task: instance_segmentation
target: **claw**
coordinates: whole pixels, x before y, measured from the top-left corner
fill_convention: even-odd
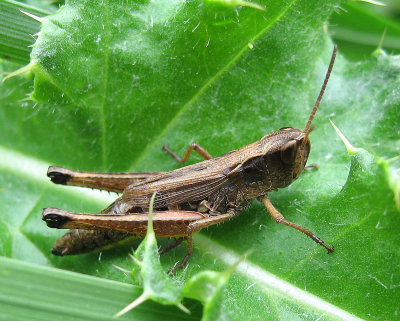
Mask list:
[[[62,228],[62,227],[69,219],[61,214],[62,211],[58,209],[54,208],[44,208],[42,214],[42,220],[46,222],[47,226],[53,228]]]
[[[66,183],[70,180],[71,176],[69,174],[65,173],[63,173],[64,168],[52,166],[48,169],[47,175],[51,180],[53,183],[58,184],[66,185]]]

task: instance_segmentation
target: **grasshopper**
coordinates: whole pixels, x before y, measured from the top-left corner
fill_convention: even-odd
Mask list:
[[[105,173],[74,171],[54,166],[49,167],[47,174],[53,183],[86,187],[122,193],[114,202],[98,214],[75,213],[53,208],[44,208],[42,218],[50,228],[72,229],[55,242],[52,253],[59,256],[79,254],[106,247],[134,235],[145,235],[147,228],[149,205],[151,197],[155,191],[153,224],[156,235],[162,237],[175,237],[175,241],[161,251],[163,253],[179,245],[183,240],[187,240],[187,252],[182,261],[171,270],[172,273],[186,264],[193,250],[192,234],[204,228],[231,219],[246,207],[251,199],[256,198],[263,203],[269,213],[276,222],[297,229],[325,248],[330,253],[335,249],[328,245],[311,231],[299,225],[286,220],[282,214],[274,207],[268,196],[268,192],[289,186],[304,170],[311,147],[309,135],[312,130],[311,124],[325,90],[336,56],[337,47],[335,45],[324,82],[304,130],[287,127],[282,128],[265,136],[253,143],[215,158],[197,143],[192,143],[182,158],[175,154],[166,145],[162,148],[181,163],[185,162],[193,151],[198,152],[205,160],[198,163],[167,172],[117,173]]]

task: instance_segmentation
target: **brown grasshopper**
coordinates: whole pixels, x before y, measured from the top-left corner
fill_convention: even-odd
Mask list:
[[[43,219],[50,228],[72,229],[55,242],[52,253],[59,256],[79,254],[102,248],[136,234],[141,235],[146,234],[150,197],[156,192],[153,221],[156,236],[178,238],[161,252],[165,252],[180,244],[184,238],[187,242],[187,253],[179,265],[175,266],[171,272],[185,265],[193,251],[192,234],[204,228],[230,219],[247,207],[251,199],[256,198],[264,204],[267,210],[276,222],[292,227],[302,232],[331,252],[335,249],[327,244],[309,230],[297,224],[287,221],[283,216],[272,204],[268,196],[268,192],[286,187],[294,181],[304,170],[311,146],[308,136],[311,131],[311,124],[325,90],[335,59],[337,47],[335,46],[326,76],[320,92],[304,130],[286,127],[265,136],[258,141],[218,157],[214,158],[204,149],[196,143],[192,143],[182,158],[173,153],[165,144],[163,148],[179,162],[184,163],[194,149],[207,160],[168,172],[118,173],[101,173],[74,171],[59,167],[50,166],[47,174],[54,183],[94,188],[123,193],[118,199],[98,214],[73,213],[54,208],[44,208]]]

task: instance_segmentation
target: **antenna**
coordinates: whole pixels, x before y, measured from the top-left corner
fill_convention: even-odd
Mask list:
[[[333,66],[336,56],[337,49],[337,45],[335,45],[333,50],[331,59],[326,76],[318,97],[316,101],[308,121],[304,130],[305,134],[306,132],[306,137],[304,138],[307,138],[308,134],[311,132],[310,127],[323,95],[329,79]]]

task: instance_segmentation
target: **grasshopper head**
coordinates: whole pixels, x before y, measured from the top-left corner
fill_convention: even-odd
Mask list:
[[[291,177],[294,181],[301,173],[304,169],[310,152],[311,145],[310,141],[308,137],[308,133],[305,133],[301,130],[289,127],[284,127],[279,130],[278,133],[285,137],[283,144],[279,147],[279,153],[280,159],[282,163],[291,168]]]
[[[310,152],[311,145],[307,134],[301,130],[289,127],[285,127],[261,138],[261,143],[264,161],[268,169],[270,175],[271,185],[275,188],[282,188],[287,186],[293,182],[301,173],[304,169]]]

